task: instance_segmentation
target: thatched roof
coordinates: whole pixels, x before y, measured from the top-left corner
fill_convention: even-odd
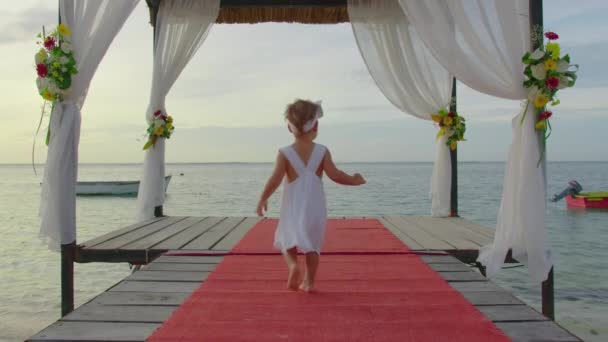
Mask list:
[[[278,22],[312,24],[333,24],[349,22],[346,0],[221,0],[220,12],[216,23],[236,24],[243,23],[251,24],[269,22]],[[154,26],[154,13],[161,0],[146,0],[150,8],[151,22]]]
[[[254,23],[275,22],[300,23],[307,24],[334,24],[338,23],[349,22],[348,12],[346,6],[318,7],[253,7],[241,8],[235,7],[221,8],[217,23],[225,23],[230,24],[243,23],[256,24]]]

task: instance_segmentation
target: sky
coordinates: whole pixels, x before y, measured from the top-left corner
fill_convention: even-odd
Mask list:
[[[291,140],[283,119],[284,106],[296,98],[322,100],[325,114],[321,120],[318,141],[329,147],[335,160],[347,162],[410,161],[433,161],[436,129],[431,123],[400,112],[386,100],[369,75],[358,50],[349,24],[328,25],[275,24],[215,25],[201,48],[185,69],[167,96],[167,110],[175,119],[176,130],[166,146],[166,162],[273,162],[279,147],[289,144]],[[81,163],[142,163],[146,124],[144,116],[150,96],[152,61],[152,33],[145,1],[141,1],[110,47],[93,80],[83,110],[79,155]],[[544,13],[545,29],[558,32],[562,46],[580,66],[577,87],[560,91],[561,105],[555,109],[552,121],[553,130],[548,147],[548,158],[554,161],[607,160],[608,104],[608,69],[603,62],[608,59],[608,0],[546,0]],[[0,163],[31,163],[33,141],[36,141],[35,162],[44,164],[46,151],[43,142],[48,117],[44,117],[41,132],[34,138],[42,102],[36,91],[34,58],[36,35],[43,25],[53,26],[57,19],[57,2],[45,0],[22,0],[0,8],[1,93],[0,110],[3,132],[0,137]],[[511,120],[520,110],[521,102],[499,99],[485,95],[458,84],[458,112],[467,118],[467,141],[459,144],[459,161],[505,161],[511,141]]]

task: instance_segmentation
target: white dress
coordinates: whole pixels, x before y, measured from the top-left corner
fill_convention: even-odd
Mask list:
[[[283,147],[279,150],[286,158],[299,176],[290,184],[286,176],[283,185],[283,193],[280,211],[280,218],[275,234],[274,247],[284,252],[296,246],[300,252],[307,253],[313,252],[320,253],[325,231],[327,217],[326,200],[322,180],[316,173],[324,158],[326,151],[326,147],[316,143],[306,166],[292,146]]]

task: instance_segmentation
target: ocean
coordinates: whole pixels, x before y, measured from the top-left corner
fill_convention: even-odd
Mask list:
[[[36,176],[31,165],[0,165],[0,230],[2,242],[0,264],[0,341],[20,341],[34,334],[59,318],[60,310],[59,254],[49,251],[38,238],[39,225],[38,212],[42,167],[38,167]],[[563,201],[558,203],[548,203],[547,227],[555,262],[556,317],[558,322],[587,341],[608,341],[608,268],[605,261],[608,256],[608,211],[569,211]],[[167,215],[220,216],[254,216],[256,201],[272,168],[272,164],[224,163],[220,164],[167,164],[167,173],[173,175],[164,208]],[[429,193],[432,163],[347,163],[338,165],[347,172],[361,172],[369,182],[363,187],[343,187],[325,180],[330,216],[428,215],[430,211]],[[493,228],[501,197],[504,163],[460,162],[459,167],[459,212],[462,217]],[[125,197],[79,197],[77,201],[78,241],[84,241],[135,222],[136,199]],[[608,191],[608,162],[549,162],[548,167],[549,195],[560,192],[569,180],[577,179],[587,191]],[[86,302],[129,274],[128,264],[76,264],[75,285],[76,306]],[[540,287],[529,285],[525,267],[503,269],[496,280],[500,285],[511,290],[521,299],[540,310]],[[137,180],[142,166],[133,164],[80,165],[79,180]],[[269,202],[269,216],[278,216],[279,197],[277,193]]]

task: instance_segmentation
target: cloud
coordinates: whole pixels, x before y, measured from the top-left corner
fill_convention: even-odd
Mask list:
[[[8,23],[1,27],[0,44],[7,44],[29,40],[34,40],[37,33],[42,31],[42,25],[46,24],[56,24],[58,20],[58,8],[48,7],[49,2],[39,2],[37,5],[14,12],[3,10],[0,14],[3,22]]]

